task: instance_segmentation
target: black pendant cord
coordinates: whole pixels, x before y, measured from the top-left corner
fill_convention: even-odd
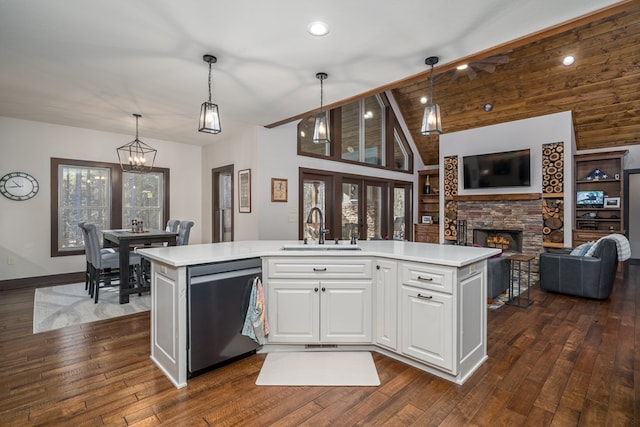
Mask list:
[[[212,92],[211,90],[212,80],[211,76],[212,72],[212,64],[213,63],[209,62],[209,74],[208,81],[209,99],[209,103],[211,103],[212,99]]]

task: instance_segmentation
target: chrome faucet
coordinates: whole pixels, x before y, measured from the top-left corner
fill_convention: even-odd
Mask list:
[[[316,206],[311,208],[306,221],[308,224],[312,224],[312,220],[313,212],[317,210],[319,217],[319,231],[318,229],[319,239],[318,244],[325,244],[325,234],[328,234],[329,230],[325,229],[323,219],[323,214],[320,208]]]

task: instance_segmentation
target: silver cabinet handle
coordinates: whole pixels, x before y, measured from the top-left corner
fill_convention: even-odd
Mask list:
[[[432,296],[428,296],[420,294],[418,294],[417,297],[422,299],[426,299],[429,300],[433,298]]]
[[[327,269],[326,267],[320,268],[314,267],[313,270],[315,272],[319,272],[326,271]]]
[[[418,276],[417,278],[418,280],[427,281],[433,281],[433,278]]]

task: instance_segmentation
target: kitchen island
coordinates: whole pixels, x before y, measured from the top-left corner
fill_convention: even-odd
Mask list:
[[[186,387],[188,356],[187,332],[189,279],[188,270],[196,266],[252,258],[261,258],[266,298],[266,306],[271,332],[261,351],[299,350],[330,347],[335,350],[371,350],[379,352],[459,384],[463,383],[486,359],[486,259],[501,252],[497,249],[394,241],[359,241],[356,249],[343,240],[336,246],[330,241],[322,248],[304,245],[297,241],[243,241],[235,242],[143,249],[138,252],[152,261],[151,284],[151,357],[176,387]]]

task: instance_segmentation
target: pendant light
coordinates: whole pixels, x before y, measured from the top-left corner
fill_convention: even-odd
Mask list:
[[[433,94],[433,71],[434,65],[438,63],[439,58],[435,56],[432,56],[425,59],[425,64],[431,66],[430,81],[430,91],[428,103],[425,107],[422,123],[421,132],[424,135],[442,134],[442,128],[440,108],[434,101]]]
[[[116,149],[121,167],[124,172],[142,173],[146,173],[152,170],[157,152],[158,151],[145,143],[139,140],[138,135],[138,121],[141,116],[140,114],[132,114],[136,119],[136,133],[135,140]]]
[[[315,119],[315,123],[313,137],[312,141],[317,144],[324,143],[330,143],[329,111],[323,111],[323,81],[328,78],[328,74],[323,72],[316,73],[316,78],[320,80],[321,88],[320,112],[316,115]]]
[[[202,59],[209,64],[209,76],[208,80],[209,96],[208,101],[206,101],[202,104],[199,122],[199,131],[208,133],[217,134],[221,132],[221,128],[218,107],[218,105],[212,103],[211,88],[211,76],[212,64],[217,62],[217,58],[213,55],[205,54]]]

